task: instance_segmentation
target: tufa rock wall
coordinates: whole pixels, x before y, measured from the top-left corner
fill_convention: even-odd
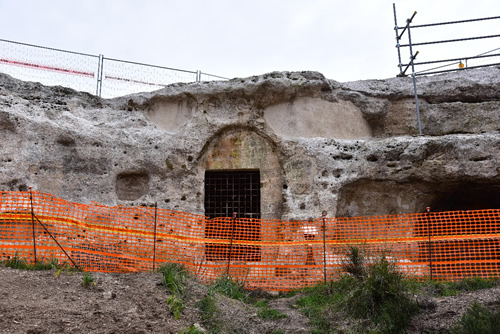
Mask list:
[[[206,170],[259,170],[261,174],[261,218],[291,220],[317,218],[326,210],[329,216],[348,216],[420,212],[430,205],[433,210],[499,208],[500,193],[500,68],[492,67],[417,79],[423,135],[418,137],[412,78],[399,78],[339,83],[314,72],[278,72],[230,81],[171,85],[159,91],[106,100],[62,87],[46,87],[37,83],[23,82],[0,73],[0,190],[26,190],[30,187],[69,200],[86,203],[95,201],[108,205],[149,205],[158,201],[158,207],[204,214],[204,176]]]

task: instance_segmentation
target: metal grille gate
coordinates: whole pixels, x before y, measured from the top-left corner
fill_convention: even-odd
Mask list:
[[[261,237],[260,226],[261,211],[260,186],[260,172],[256,170],[236,171],[205,171],[205,215],[209,218],[205,227],[205,234],[207,238],[260,241]],[[231,258],[235,260],[250,261],[260,261],[260,246],[238,245],[233,245],[231,249]],[[208,261],[226,260],[229,258],[229,245],[207,243],[204,250]],[[219,217],[232,217],[235,212],[237,219],[233,222],[226,220],[218,220]]]

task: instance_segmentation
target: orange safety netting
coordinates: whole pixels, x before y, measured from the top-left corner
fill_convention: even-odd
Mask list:
[[[320,218],[310,221],[291,221],[233,218],[229,217],[210,219],[204,216],[150,207],[109,207],[97,204],[84,205],[63,200],[47,194],[32,192],[32,207],[29,192],[5,192],[0,192],[0,259],[5,260],[15,255],[33,261],[36,247],[37,260],[57,259],[61,263],[71,263],[61,248],[65,251],[76,265],[87,271],[118,272],[147,271],[168,262],[183,264],[202,281],[208,283],[223,275],[229,275],[241,281],[249,288],[260,288],[270,290],[288,290],[338,278],[349,247],[358,245],[364,252],[368,263],[375,261],[383,254],[409,277],[420,279],[430,278],[454,280],[469,276],[498,277],[500,273],[500,209],[407,214],[383,216],[339,218]]]

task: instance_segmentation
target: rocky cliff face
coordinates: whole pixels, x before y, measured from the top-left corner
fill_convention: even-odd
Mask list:
[[[423,136],[418,136],[416,115],[411,78],[401,78],[339,83],[313,72],[275,73],[230,81],[171,85],[159,91],[106,100],[61,87],[46,87],[36,83],[22,82],[0,73],[0,190],[25,190],[29,187],[77,202],[95,201],[108,205],[134,205],[158,203],[159,207],[201,214],[205,213],[205,170],[260,170],[261,218],[304,219],[321,216],[323,210],[330,216],[348,216],[420,212],[428,206],[435,210],[498,208],[500,196],[500,68],[492,67],[417,79]]]

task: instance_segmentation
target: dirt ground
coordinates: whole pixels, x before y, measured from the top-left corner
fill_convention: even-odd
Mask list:
[[[201,284],[191,282],[185,309],[177,321],[170,312],[166,300],[170,295],[168,290],[161,285],[162,276],[158,273],[110,274],[104,273],[92,273],[96,284],[86,288],[82,284],[83,272],[62,272],[58,277],[55,271],[31,271],[11,269],[0,265],[0,333],[177,333],[196,323],[203,329],[203,324],[197,304],[207,293],[207,288]],[[280,330],[284,333],[308,333],[312,330],[307,319],[294,306],[299,295],[289,298],[276,298],[269,301],[269,307],[289,315],[285,318],[277,320],[262,320],[257,315],[257,307],[221,296],[216,298],[221,320],[227,333],[272,333]],[[499,300],[500,287],[464,293],[457,296],[422,300],[421,305],[426,306],[414,320],[410,333],[446,333],[451,324],[458,320],[470,304],[475,300],[484,305],[491,305]],[[338,317],[341,327],[346,326],[345,317]]]

